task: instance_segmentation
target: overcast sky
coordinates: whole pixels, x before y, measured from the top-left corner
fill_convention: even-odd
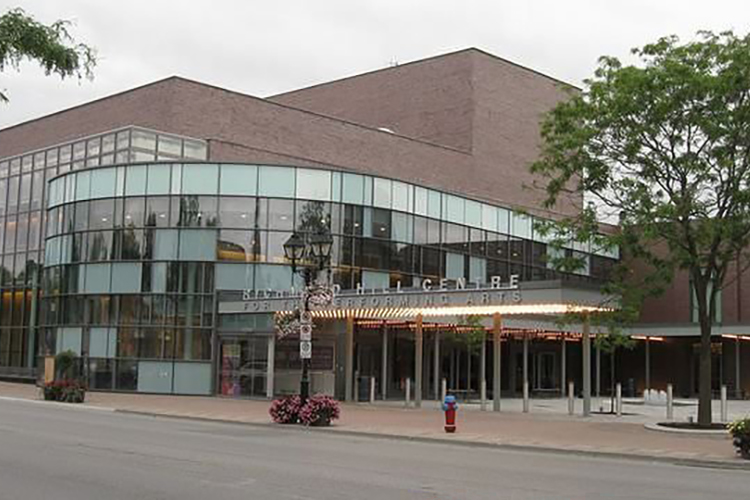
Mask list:
[[[97,48],[99,60],[94,81],[80,81],[46,77],[38,67],[25,63],[18,74],[10,68],[0,75],[0,88],[6,90],[12,102],[0,106],[0,128],[175,74],[261,97],[342,77],[473,46],[577,85],[590,74],[602,54],[627,57],[629,50],[671,33],[690,40],[698,29],[731,30],[745,34],[750,16],[750,1],[746,0],[403,0],[170,0],[0,0],[0,13],[12,7],[21,7],[45,23],[64,18],[76,22],[72,30],[77,38]]]

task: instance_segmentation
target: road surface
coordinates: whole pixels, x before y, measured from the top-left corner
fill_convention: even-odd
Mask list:
[[[750,472],[713,469],[636,461],[607,459],[534,452],[468,447],[340,435],[282,427],[258,427],[149,417],[0,399],[0,500],[90,500],[157,499],[161,500],[290,499],[452,499],[558,499],[709,499],[713,500],[749,498]]]

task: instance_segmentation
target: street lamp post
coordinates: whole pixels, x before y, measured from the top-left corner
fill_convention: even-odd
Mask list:
[[[318,273],[330,268],[330,257],[333,241],[330,233],[321,233],[301,235],[295,231],[283,245],[286,258],[291,261],[293,274],[299,274],[304,280],[305,287],[302,293],[302,300],[300,312],[300,354],[302,365],[302,372],[300,386],[300,397],[303,404],[310,395],[310,384],[309,373],[311,353],[311,338],[310,301],[321,288],[317,283]],[[301,268],[298,269],[298,263],[302,263]],[[303,329],[307,331],[303,336]]]

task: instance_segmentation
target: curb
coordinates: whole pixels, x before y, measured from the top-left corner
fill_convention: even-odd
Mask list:
[[[32,399],[4,396],[0,396],[0,401],[23,402],[27,403],[47,405],[61,408],[79,410],[90,410],[106,412],[116,412],[117,408],[107,407],[103,407],[88,405],[85,403],[70,403]]]
[[[708,429],[704,430],[694,429],[685,429],[662,426],[657,423],[648,423],[643,426],[650,431],[662,432],[682,434],[686,434],[694,436],[702,436],[706,437],[719,436],[728,436],[729,434],[728,430],[716,429]]]
[[[164,414],[144,411],[121,409],[114,409],[114,412],[139,416],[193,421],[209,423],[219,423],[240,426],[248,426],[292,432],[316,432],[339,435],[366,438],[399,441],[407,441],[428,444],[450,445],[474,448],[495,449],[563,455],[658,463],[682,466],[697,467],[716,469],[750,471],[750,461],[713,460],[709,459],[673,457],[631,453],[573,449],[543,446],[480,442],[457,439],[447,439],[435,437],[413,436],[388,433],[373,433],[364,431],[330,428],[295,426],[282,426],[268,422],[244,422],[214,418]]]

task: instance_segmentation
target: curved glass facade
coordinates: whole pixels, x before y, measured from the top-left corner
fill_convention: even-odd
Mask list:
[[[281,246],[293,232],[328,228],[334,236],[331,279],[343,289],[418,286],[422,279],[460,279],[487,283],[490,276],[517,274],[524,280],[563,279],[597,281],[604,277],[617,256],[591,252],[578,244],[569,250],[585,256],[589,266],[577,275],[559,275],[546,264],[547,245],[534,231],[533,220],[508,209],[390,179],[338,171],[287,166],[198,163],[152,163],[93,168],[62,174],[48,183],[45,261],[41,322],[48,350],[53,352],[70,348],[88,357],[93,388],[200,394],[211,393],[211,361],[217,348],[214,332],[216,290],[285,290],[296,284]]]

